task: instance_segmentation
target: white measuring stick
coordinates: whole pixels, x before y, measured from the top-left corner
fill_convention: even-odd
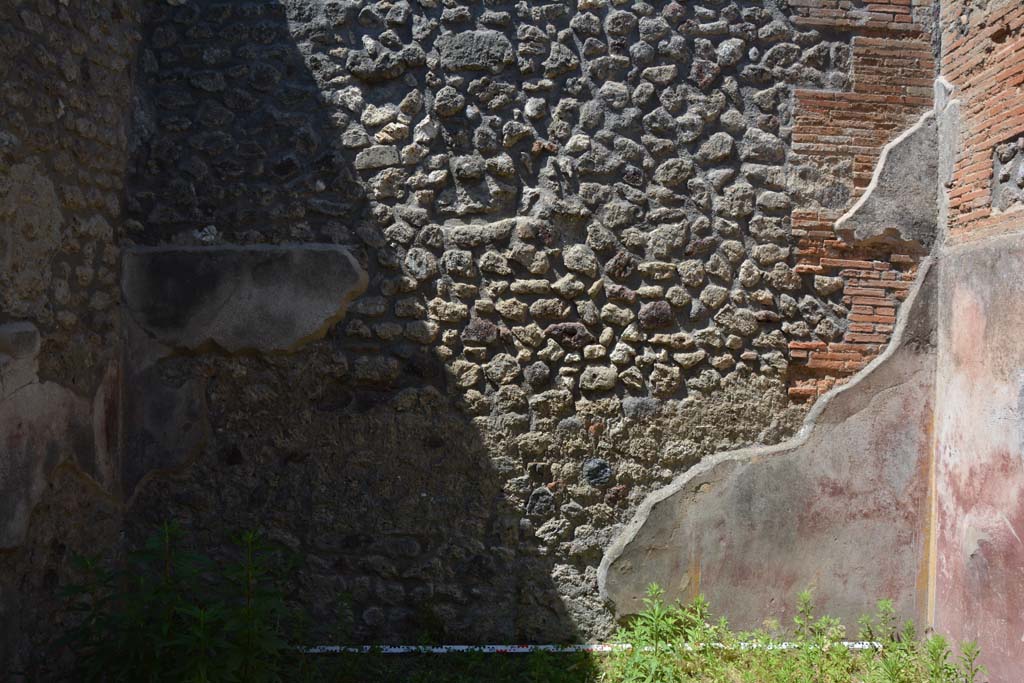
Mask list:
[[[298,649],[307,654],[449,654],[472,653],[501,654],[526,654],[535,652],[566,653],[603,653],[632,650],[632,645],[625,643],[588,643],[586,644],[558,645],[551,644],[529,645],[510,645],[506,644],[484,645],[440,645],[430,646],[408,645],[366,645],[360,646],[318,645]],[[763,644],[754,642],[741,642],[736,645],[736,649],[745,650],[763,649],[772,650],[788,650],[803,647],[801,643],[785,642]],[[841,641],[834,644],[854,650],[882,649],[882,644],[874,641]],[[702,644],[683,644],[682,648],[690,651],[706,647]],[[726,648],[722,643],[710,643],[711,648]],[[654,651],[654,646],[645,646],[644,651]]]

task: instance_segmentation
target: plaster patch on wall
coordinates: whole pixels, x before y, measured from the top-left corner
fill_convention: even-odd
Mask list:
[[[246,246],[142,248],[129,251],[124,258],[123,297],[132,316],[149,334],[168,347],[198,350],[211,345],[233,352],[251,350],[271,352],[290,351],[325,334],[328,328],[343,318],[350,302],[367,288],[367,274],[347,249],[331,245],[310,244],[286,246]]]
[[[913,126],[884,147],[871,182],[861,199],[836,222],[836,233],[851,243],[882,239],[917,242],[927,250],[935,240],[937,207],[936,182],[938,169],[937,130],[934,112],[929,111]]]
[[[40,343],[39,333],[33,325],[21,322],[0,325],[0,436],[0,549],[18,546],[23,540],[33,509],[42,497],[54,468],[65,462],[74,462],[80,470],[102,484],[109,484],[111,467],[106,435],[98,441],[94,431],[94,403],[55,383],[40,381],[37,372]],[[114,392],[113,381],[109,381],[100,388],[99,397]],[[108,380],[117,374],[108,372]]]

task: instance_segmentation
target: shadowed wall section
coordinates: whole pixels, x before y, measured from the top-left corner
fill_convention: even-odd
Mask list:
[[[935,16],[926,0],[515,3],[382,0],[162,0],[144,3],[17,0],[0,6],[0,267],[0,615],[12,622],[0,658],[22,668],[61,619],[53,598],[77,549],[109,552],[171,516],[216,554],[227,531],[256,526],[304,557],[294,595],[326,623],[341,596],[354,640],[576,640],[610,635],[615,617],[597,590],[600,558],[649,493],[689,470],[606,560],[607,592],[619,606],[633,603],[642,563],[682,598],[701,590],[736,620],[785,614],[797,589],[813,584],[823,607],[849,619],[891,594],[903,613],[947,625],[957,637],[985,634],[996,666],[1008,665],[1015,621],[977,623],[964,605],[1015,608],[1016,454],[1012,438],[1015,404],[1013,266],[992,247],[937,253],[899,326],[934,224],[954,241],[1020,227],[1024,118],[1019,85],[1022,12],[1010,2],[946,2],[942,14],[944,68],[963,93],[965,147],[949,151],[949,119],[921,117],[932,104]],[[866,193],[883,146],[919,120],[926,122],[897,149],[846,231],[834,223]],[[937,410],[939,542],[928,540],[928,449]],[[990,355],[964,360],[958,317],[985,324],[977,342]],[[735,450],[791,438],[815,398],[851,379],[817,408],[795,439],[757,453]],[[956,172],[931,221],[935,167]],[[941,383],[975,392],[979,378],[996,389],[968,405]],[[930,390],[938,353],[939,395]]]
[[[0,624],[0,678],[8,680],[34,662],[58,660],[44,646],[62,622],[60,588],[76,553],[102,550],[116,541],[121,511],[116,501],[120,463],[121,381],[118,279],[125,170],[128,164],[134,58],[139,40],[139,9],[133,0],[94,0],[68,3],[50,0],[0,1],[0,259]]]

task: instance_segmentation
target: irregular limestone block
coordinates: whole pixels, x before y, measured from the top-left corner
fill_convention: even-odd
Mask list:
[[[836,222],[836,232],[846,240],[857,242],[882,239],[916,242],[927,249],[935,242],[938,207],[938,152],[937,129],[934,112],[928,112],[913,126],[887,145],[883,150],[871,182],[861,199],[843,216]]]
[[[367,289],[367,274],[347,249],[333,245],[304,245],[274,246],[161,247],[132,249],[125,253],[122,285],[124,301],[135,322],[166,346],[195,350],[213,345],[231,352],[250,350],[268,352],[293,350],[321,336],[344,316],[350,302]]]

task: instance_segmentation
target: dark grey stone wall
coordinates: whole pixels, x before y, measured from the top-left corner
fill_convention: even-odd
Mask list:
[[[128,140],[139,17],[135,3],[128,0],[73,2],[54,0],[8,0],[0,4],[0,226],[0,624],[0,679],[14,681],[15,671],[34,676],[38,666],[58,663],[47,642],[62,623],[59,588],[69,575],[73,554],[101,550],[116,541],[120,512],[116,503],[120,429],[120,340],[118,280],[124,180],[129,156]]]
[[[788,165],[793,85],[845,89],[849,79],[849,38],[795,29],[783,3],[711,2],[705,4],[586,1],[577,3],[287,2],[153,3],[145,20],[134,162],[127,199],[132,242],[151,245],[331,243],[350,248],[368,273],[369,287],[325,338],[286,356],[208,354],[159,359],[129,383],[128,458],[156,470],[134,493],[133,518],[152,522],[173,513],[213,542],[226,525],[259,525],[308,557],[299,592],[325,616],[339,593],[351,607],[354,639],[415,639],[434,623],[448,627],[431,637],[486,640],[602,637],[612,629],[611,616],[597,595],[596,570],[603,550],[644,494],[711,452],[790,435],[802,412],[786,400],[787,341],[841,338],[846,312],[838,294],[821,295],[793,267],[792,197],[848,197],[847,177],[809,182]]]

